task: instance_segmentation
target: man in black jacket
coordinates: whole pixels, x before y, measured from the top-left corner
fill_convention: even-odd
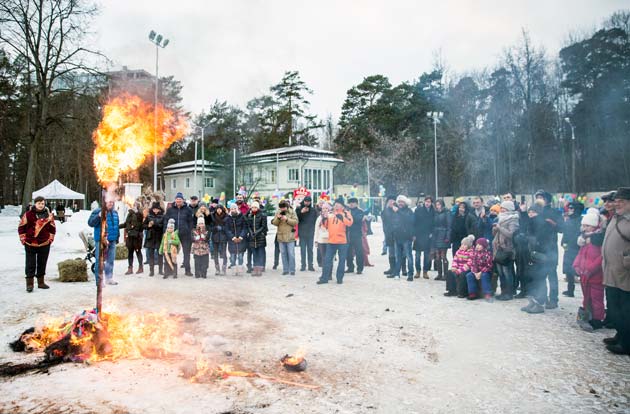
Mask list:
[[[407,281],[413,281],[413,266],[412,243],[414,232],[414,217],[413,213],[409,207],[410,201],[405,195],[399,195],[396,200],[396,204],[393,208],[394,212],[392,224],[392,231],[395,244],[396,260],[396,265],[394,271],[388,278],[395,278],[399,280],[403,263],[406,261],[407,265]]]
[[[348,199],[348,206],[353,219],[353,223],[348,232],[348,244],[347,265],[347,269],[345,273],[353,273],[355,269],[354,262],[354,258],[356,258],[356,274],[362,274],[364,267],[364,255],[362,239],[362,228],[365,212],[358,207],[358,199],[354,197]]]
[[[314,240],[315,222],[317,219],[317,210],[312,204],[312,198],[309,196],[305,196],[301,204],[297,207],[296,212],[298,219],[298,230],[301,259],[301,271],[305,271],[307,267],[307,260],[308,262],[308,271],[314,271],[313,260],[313,248]]]
[[[168,223],[168,220],[172,218],[175,223],[175,230],[177,230],[180,240],[184,258],[183,263],[185,270],[185,274],[188,276],[192,276],[190,262],[190,254],[192,243],[192,230],[194,226],[192,210],[184,201],[182,193],[177,193],[174,205],[168,209],[164,216],[163,222]]]
[[[549,260],[545,264],[544,268],[546,273],[549,286],[548,297],[546,305],[546,309],[554,309],[558,307],[558,301],[559,293],[557,269],[559,256],[558,247],[558,233],[562,233],[562,224],[563,220],[560,212],[553,208],[551,204],[552,200],[552,195],[544,190],[538,190],[535,195],[535,199],[544,204],[542,215],[543,220],[549,224],[552,233],[548,243],[546,253]]]
[[[430,248],[431,250],[431,239],[433,228],[434,213],[433,206],[433,200],[431,196],[426,196],[422,202],[418,204],[414,213],[414,235],[415,239],[413,247],[416,252],[415,265],[416,273],[414,278],[419,278],[421,271],[424,279],[429,279],[428,272],[431,265]],[[421,255],[424,255],[423,261],[421,263]]]
[[[395,245],[393,236],[392,227],[395,212],[393,209],[395,205],[395,197],[391,196],[387,196],[386,205],[381,215],[383,223],[384,243],[386,249],[388,253],[389,265],[389,269],[383,273],[387,276],[393,274],[396,266]]]
[[[466,230],[467,234],[471,234],[475,236],[475,240],[479,238],[484,237],[485,233],[485,228],[488,224],[488,213],[483,203],[483,198],[477,196],[472,199],[472,206],[471,210],[467,216],[465,222]]]

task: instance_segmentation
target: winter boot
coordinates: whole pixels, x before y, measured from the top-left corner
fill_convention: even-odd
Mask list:
[[[225,277],[226,273],[226,266],[225,263],[222,267],[222,275],[224,275]]]
[[[437,281],[445,280],[444,274],[443,271],[443,262],[441,261],[436,261],[436,265],[435,263],[437,273],[438,273],[434,280],[439,280]]]
[[[150,266],[149,270],[150,268],[149,276],[152,277],[154,276],[154,267],[155,266],[151,265]]]
[[[136,273],[137,274],[142,274],[143,272],[143,266],[144,265],[140,264]]]
[[[33,291],[34,287],[34,277],[30,276],[32,277],[26,277],[26,291],[29,292],[29,293]]]
[[[163,266],[163,264],[158,264],[158,274],[160,275],[164,275]]]
[[[176,265],[173,273],[173,278],[177,279],[178,275],[178,269]]]
[[[126,272],[125,271],[125,275],[129,275],[133,274],[133,270],[132,266],[128,266],[128,268]]]
[[[414,276],[415,280],[416,279],[420,278],[420,272],[418,271],[417,270]]]
[[[215,276],[220,276],[221,274],[219,265],[215,265]]]
[[[424,271],[423,274],[423,278],[425,279],[429,279],[429,276],[427,271]]]
[[[44,276],[37,276],[37,285],[39,289],[49,289],[49,286],[45,284],[44,280]]]

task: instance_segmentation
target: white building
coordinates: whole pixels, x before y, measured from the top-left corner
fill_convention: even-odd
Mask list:
[[[269,198],[276,192],[286,193],[291,192],[302,185],[310,190],[315,199],[324,191],[328,192],[332,190],[334,185],[333,176],[334,167],[345,161],[336,157],[334,152],[307,146],[291,146],[281,148],[259,151],[242,156],[238,163],[239,174],[237,181],[246,187],[250,192],[257,191],[263,196]]]
[[[223,184],[220,180],[220,167],[216,164],[206,160],[205,163],[205,168],[202,169],[202,160],[188,161],[170,165],[164,168],[162,179],[165,185],[164,189],[167,201],[174,200],[176,193],[181,192],[187,200],[192,196],[197,195],[200,199],[206,194],[218,197],[220,191],[223,191]]]

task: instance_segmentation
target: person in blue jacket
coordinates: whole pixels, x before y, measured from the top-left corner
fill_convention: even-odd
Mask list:
[[[114,203],[113,199],[108,199],[105,204],[106,212],[106,231],[105,235],[107,242],[106,256],[104,258],[104,269],[105,283],[109,285],[115,285],[119,284],[113,278],[113,272],[114,262],[116,255],[116,246],[120,237],[119,226],[120,225],[118,213],[114,209]],[[101,208],[97,208],[91,214],[88,220],[88,225],[94,228],[94,238],[96,246],[95,255],[97,258],[95,270],[98,284],[99,264],[99,256],[101,245]]]
[[[191,269],[190,256],[192,244],[192,231],[196,224],[192,210],[186,203],[182,193],[177,193],[174,204],[166,211],[163,221],[167,224],[169,219],[173,219],[175,223],[175,228],[178,232],[181,243],[181,247],[183,252],[183,266],[185,269],[186,276],[193,276]]]

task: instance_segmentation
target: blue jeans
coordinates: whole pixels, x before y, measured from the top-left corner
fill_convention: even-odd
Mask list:
[[[249,248],[252,252],[253,258],[253,266],[262,267],[264,266],[265,262],[264,260],[266,252],[265,250],[265,246],[253,247],[250,246]]]
[[[468,289],[468,293],[469,295],[473,294],[478,295],[478,287],[477,280],[472,272],[468,272],[466,276],[467,283]],[[491,290],[491,273],[487,272],[483,272],[480,279],[481,281],[482,291],[484,295],[490,294]]]
[[[497,263],[496,265],[499,276],[501,289],[501,294],[515,295],[515,282],[514,261],[510,261],[507,265],[502,265]]]
[[[116,255],[116,241],[108,241],[108,247],[106,250],[104,260],[104,275],[106,280],[113,280],[113,272],[114,262]],[[95,266],[96,282],[98,285],[99,269],[99,264],[100,242],[97,240],[95,252],[96,262]]]
[[[422,271],[428,272],[431,267],[431,261],[430,248],[428,247],[423,250],[416,250],[415,261],[415,268],[418,273]],[[424,254],[423,260],[421,260],[421,255]]]
[[[327,282],[332,276],[332,271],[335,257],[338,251],[339,255],[338,265],[336,275],[337,282],[342,282],[344,275],[346,259],[348,248],[348,244],[331,244],[327,244],[325,256],[323,266],[323,272],[321,280]]]
[[[240,252],[235,254],[230,254],[230,266],[232,267],[238,264],[240,266],[244,265],[243,264],[243,260],[244,252]]]
[[[413,271],[414,267],[412,249],[412,241],[410,240],[400,241],[396,240],[394,245],[395,249],[396,266],[393,273],[394,276],[400,276],[401,268],[403,261],[407,260],[407,270],[413,277]]]
[[[280,253],[282,260],[283,272],[295,272],[295,241],[289,242],[279,242]]]

